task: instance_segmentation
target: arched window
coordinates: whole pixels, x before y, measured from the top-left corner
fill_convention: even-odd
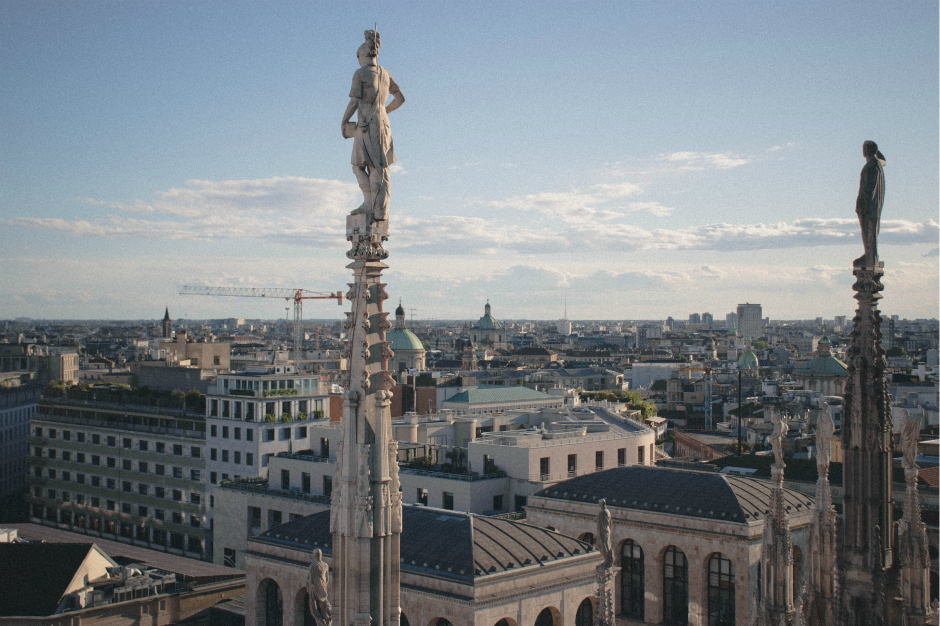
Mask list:
[[[535,621],[534,626],[554,626],[554,619],[550,608],[545,608],[540,612]]]
[[[791,601],[795,602],[797,597],[801,593],[801,589],[803,584],[803,554],[800,548],[794,545],[792,548],[792,583],[791,587],[793,596]]]
[[[452,626],[452,624],[445,618],[438,618],[434,626]]]
[[[595,545],[595,537],[592,533],[588,532],[582,534],[578,539],[583,542],[593,546]]]
[[[688,624],[688,567],[686,558],[683,552],[674,546],[669,546],[666,551],[663,558],[663,623],[675,626],[683,626]]]
[[[283,601],[281,591],[277,583],[269,579],[264,590],[264,619],[261,626],[282,626],[283,610]]]
[[[708,626],[734,626],[735,620],[734,581],[734,570],[732,562],[719,553],[715,553],[709,560],[708,571]]]
[[[590,598],[585,598],[579,606],[576,613],[575,622],[575,626],[593,626],[594,622],[593,610],[594,608]]]
[[[621,590],[620,613],[625,616],[640,621],[644,620],[645,594],[644,557],[642,549],[632,540],[626,540],[623,545],[621,551]]]

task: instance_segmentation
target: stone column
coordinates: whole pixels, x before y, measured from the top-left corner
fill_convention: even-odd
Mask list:
[[[761,611],[766,626],[789,625],[794,615],[793,595],[792,548],[792,539],[787,518],[783,488],[785,464],[783,460],[782,440],[787,431],[786,423],[781,415],[771,408],[771,419],[774,425],[774,431],[771,440],[776,462],[771,466],[771,486],[770,513],[765,516],[761,560],[763,564],[763,580],[764,590]]]
[[[391,438],[390,391],[394,384],[387,362],[393,355],[384,334],[391,327],[383,302],[389,297],[381,280],[382,271],[388,267],[381,261],[389,256],[381,244],[387,237],[387,221],[370,223],[365,214],[352,214],[347,219],[347,239],[353,243],[347,256],[354,261],[348,266],[355,276],[347,294],[351,307],[344,325],[350,335],[344,353],[349,369],[344,375],[345,393],[340,443],[337,447],[337,461],[333,484],[330,525],[333,536],[333,622],[339,626],[398,626],[400,617],[399,543],[401,528],[401,498],[398,489],[397,464],[397,445]]]
[[[821,626],[832,626],[835,607],[835,590],[837,542],[836,537],[836,511],[832,503],[831,488],[828,478],[831,438],[834,431],[834,423],[828,411],[821,414],[817,421],[816,434],[817,467],[818,475],[812,521],[810,526],[809,549],[806,566],[806,591],[803,603],[803,623],[812,623]]]
[[[903,516],[899,523],[898,538],[898,561],[900,568],[900,588],[904,623],[912,626],[936,622],[936,617],[931,610],[929,592],[929,556],[926,528],[921,516],[920,500],[917,485],[918,467],[915,462],[921,419],[916,415],[909,415],[903,419],[901,427],[903,455],[903,465],[905,473],[906,493]]]
[[[852,343],[848,356],[848,380],[846,388],[843,428],[844,480],[844,532],[842,553],[839,560],[839,613],[835,623],[859,625],[891,623],[891,606],[887,600],[893,568],[894,533],[892,507],[892,429],[885,374],[886,362],[881,342],[881,316],[877,305],[884,287],[880,281],[884,273],[883,263],[878,262],[873,266],[856,266],[852,271],[857,280],[853,286],[858,306],[853,322]]]
[[[597,602],[594,620],[594,626],[616,626],[615,593],[615,588],[614,583],[617,574],[621,569],[618,567],[607,567],[603,564],[596,566],[596,572],[595,577],[597,585]]]

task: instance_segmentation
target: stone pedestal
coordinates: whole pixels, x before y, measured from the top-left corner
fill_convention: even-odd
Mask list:
[[[597,593],[597,604],[594,619],[594,626],[616,626],[614,591],[614,582],[617,572],[621,569],[618,567],[607,567],[603,564],[597,566],[596,571]]]

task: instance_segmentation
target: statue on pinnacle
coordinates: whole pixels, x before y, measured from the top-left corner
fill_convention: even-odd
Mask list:
[[[381,41],[380,34],[375,30],[366,30],[365,41],[358,49],[357,56],[360,67],[354,74],[350,94],[350,100],[342,120],[342,137],[354,139],[351,163],[365,201],[352,214],[366,214],[368,223],[380,222],[388,219],[390,183],[389,168],[396,160],[388,114],[400,107],[406,101],[399,87],[388,71],[377,63]],[[353,113],[357,113],[357,123],[350,122]],[[386,103],[390,94],[393,98],[392,103]]]
[[[884,168],[886,161],[875,142],[868,140],[863,143],[863,155],[867,161],[861,172],[859,191],[856,204],[856,211],[860,224],[864,248],[864,254],[853,262],[855,267],[874,267],[878,261],[877,244],[885,189]]]

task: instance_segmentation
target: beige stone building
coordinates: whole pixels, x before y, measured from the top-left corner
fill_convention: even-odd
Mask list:
[[[404,506],[401,541],[401,626],[531,626],[593,626],[595,595],[595,568],[603,559],[589,544],[545,529],[507,520],[422,507]],[[251,539],[246,557],[246,626],[281,626],[310,624],[306,584],[313,549],[320,549],[326,562],[332,561],[332,536],[329,531],[329,512],[325,511],[282,525]]]
[[[750,601],[758,596],[763,571],[760,559],[765,512],[769,509],[771,482],[739,476],[652,467],[625,467],[561,482],[531,496],[527,509],[527,523],[590,542],[594,540],[599,499],[605,499],[612,516],[611,542],[619,572],[616,581],[615,604],[619,625],[650,624],[730,625],[745,626],[751,623]],[[801,576],[807,556],[808,529],[813,503],[812,497],[784,490],[794,548],[794,576]]]

